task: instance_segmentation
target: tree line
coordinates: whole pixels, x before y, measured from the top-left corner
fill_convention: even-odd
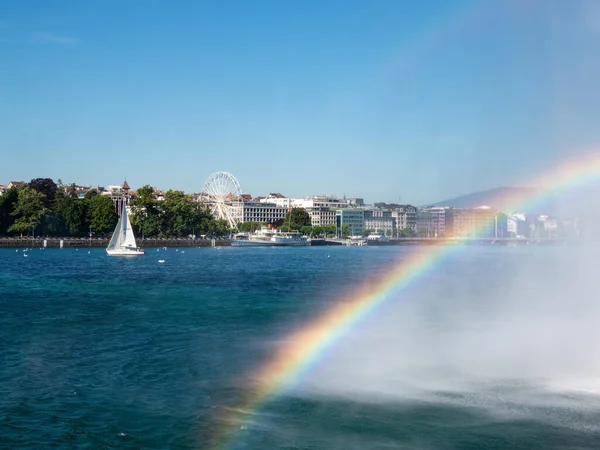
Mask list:
[[[78,198],[75,185],[63,185],[60,179],[57,184],[49,178],[36,178],[22,186],[9,188],[5,194],[0,196],[0,236],[62,236],[83,237],[92,233],[98,236],[110,236],[119,219],[113,202],[109,196],[102,195],[96,190],[89,190],[83,198]],[[139,189],[136,196],[131,199],[131,221],[136,235],[148,237],[186,237],[192,235],[209,235],[217,237],[229,235],[230,231],[227,221],[215,219],[207,207],[194,201],[192,197],[180,191],[168,190],[163,201],[159,201],[151,186],[146,185]]]

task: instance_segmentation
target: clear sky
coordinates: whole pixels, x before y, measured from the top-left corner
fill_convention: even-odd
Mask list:
[[[133,188],[146,184],[198,193],[212,171],[229,171],[237,177],[244,191],[256,196],[278,191],[287,196],[330,194],[364,197],[368,201],[398,201],[421,204],[498,186],[517,185],[600,142],[600,1],[559,0],[439,1],[264,0],[214,1],[120,0],[4,0],[0,4],[0,183],[42,177],[102,186],[121,183],[125,176]]]

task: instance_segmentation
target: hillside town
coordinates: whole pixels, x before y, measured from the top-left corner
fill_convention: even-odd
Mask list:
[[[215,219],[222,221],[221,234],[230,233],[243,229],[245,224],[283,226],[289,211],[299,209],[305,211],[310,219],[309,229],[301,230],[316,236],[363,237],[374,234],[390,238],[417,238],[542,239],[568,239],[581,237],[579,218],[559,218],[544,214],[530,215],[515,211],[501,211],[493,205],[482,205],[470,208],[461,208],[450,206],[431,206],[419,207],[409,204],[383,203],[366,204],[362,198],[338,198],[331,196],[308,196],[300,198],[292,198],[276,193],[256,197],[242,192],[233,175],[223,172],[217,172],[208,179],[202,192],[185,194],[188,199],[210,211]],[[64,184],[59,179],[56,185],[62,195],[81,200],[92,192],[111,200],[117,217],[120,213],[124,204],[135,204],[139,192],[132,190],[126,180],[120,184],[100,186]],[[12,189],[21,189],[28,184],[21,181],[11,181],[5,185],[0,185],[0,197]],[[150,189],[158,205],[165,201],[166,192],[155,187],[145,186],[146,190]]]

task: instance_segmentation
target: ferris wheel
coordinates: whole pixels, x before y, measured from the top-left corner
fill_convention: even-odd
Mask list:
[[[224,219],[228,221],[231,228],[235,228],[241,220],[241,189],[239,183],[233,175],[227,172],[213,172],[205,182],[203,190],[207,197],[207,202],[214,216],[219,219]]]

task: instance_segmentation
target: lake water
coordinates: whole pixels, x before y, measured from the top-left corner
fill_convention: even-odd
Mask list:
[[[423,248],[391,247],[227,248],[148,249],[146,256],[131,259],[109,258],[103,249],[0,249],[0,443],[1,447],[320,449],[366,449],[597,448],[600,444],[600,343],[597,247],[476,246],[456,250],[347,332],[297,384],[242,416],[242,422],[229,424],[221,411],[238,404],[250,388],[249,377],[268,359],[290,331],[307,324],[329,306],[351,298],[357,287]]]

